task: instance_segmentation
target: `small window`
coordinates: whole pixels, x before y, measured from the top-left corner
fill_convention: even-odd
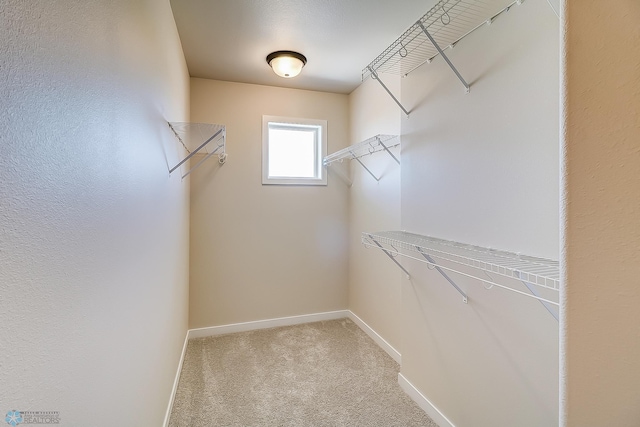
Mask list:
[[[326,136],[327,120],[299,119],[269,116],[263,116],[262,184],[294,185],[327,185],[326,174],[322,165],[322,160],[326,153],[327,140]]]

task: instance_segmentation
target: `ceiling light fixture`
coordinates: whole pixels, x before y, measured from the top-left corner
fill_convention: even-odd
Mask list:
[[[307,61],[306,57],[298,52],[288,51],[277,51],[269,54],[266,58],[266,60],[276,74],[285,78],[291,78],[297,76],[301,71]]]

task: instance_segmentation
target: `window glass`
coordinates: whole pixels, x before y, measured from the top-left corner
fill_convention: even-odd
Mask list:
[[[326,121],[320,120],[263,116],[263,184],[298,185],[326,185],[326,173],[322,165],[322,159],[326,154]]]

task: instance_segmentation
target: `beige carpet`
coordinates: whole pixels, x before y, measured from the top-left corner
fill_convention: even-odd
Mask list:
[[[400,388],[397,382],[398,365],[348,318],[331,321],[233,334],[222,336],[190,340],[188,346],[169,425],[175,427],[228,426],[314,426],[382,426],[386,427],[437,426]]]

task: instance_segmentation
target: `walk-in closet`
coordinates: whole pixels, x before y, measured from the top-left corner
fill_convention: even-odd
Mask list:
[[[8,425],[188,427],[212,426],[587,427],[639,425],[640,352],[637,278],[640,274],[640,148],[640,8],[634,0],[611,3],[592,0],[197,0],[0,1],[0,258],[0,415]]]

